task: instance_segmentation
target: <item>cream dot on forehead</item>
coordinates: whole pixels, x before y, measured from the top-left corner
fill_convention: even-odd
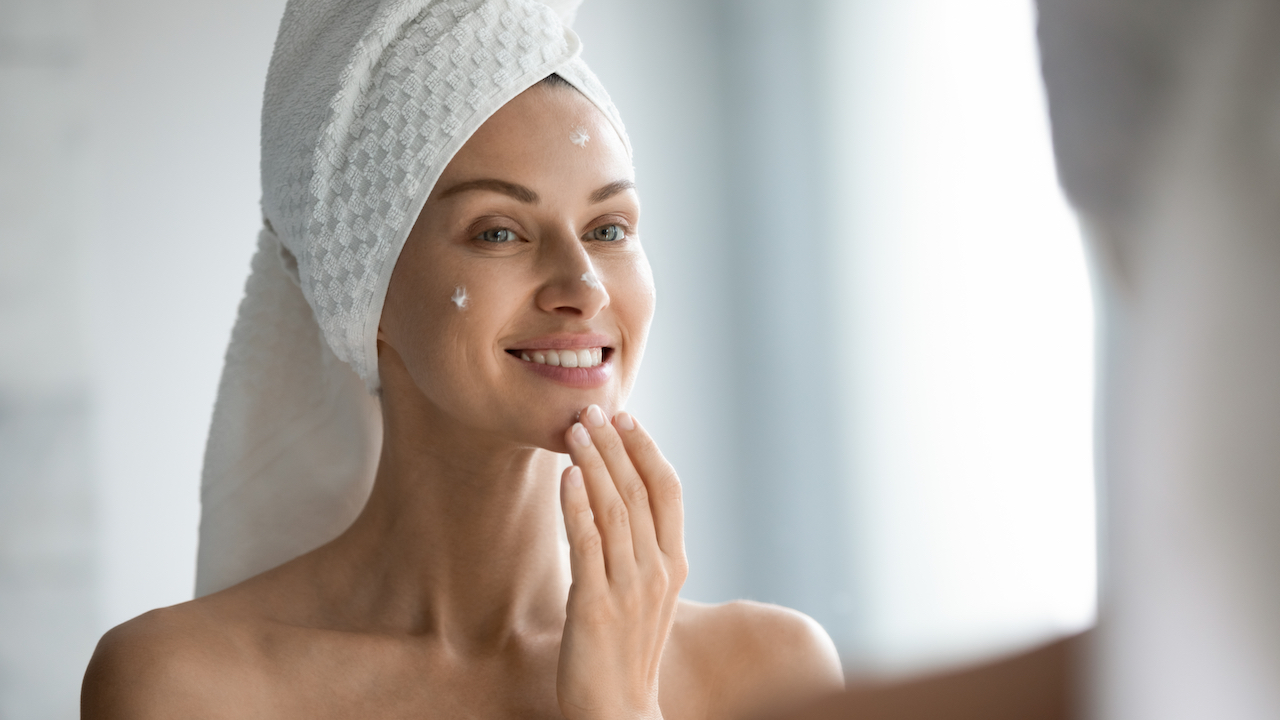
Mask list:
[[[570,135],[570,141],[575,145],[585,148],[586,144],[591,138],[584,126],[579,125],[574,127]]]

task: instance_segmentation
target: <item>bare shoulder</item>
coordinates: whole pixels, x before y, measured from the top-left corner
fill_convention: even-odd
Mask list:
[[[124,718],[143,720],[155,717],[217,717],[227,714],[226,697],[222,691],[236,682],[233,676],[242,664],[234,661],[243,651],[236,645],[234,628],[218,615],[216,607],[202,599],[151,611],[113,628],[100,639],[86,671],[81,692],[81,717],[86,720]]]
[[[739,716],[766,713],[798,704],[843,688],[843,674],[834,643],[821,625],[803,613],[775,605],[742,600],[716,605],[681,601],[672,635],[679,643],[687,660],[715,689],[714,715]]]

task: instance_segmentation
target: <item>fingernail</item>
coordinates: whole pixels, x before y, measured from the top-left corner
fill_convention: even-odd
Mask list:
[[[591,443],[590,437],[585,428],[581,423],[575,423],[571,431],[574,441],[583,447],[588,447]]]
[[[569,486],[574,488],[582,486],[582,477],[581,470],[576,466],[571,466],[567,475],[567,482]]]
[[[596,427],[603,427],[606,421],[606,419],[602,411],[598,405],[592,404],[587,408],[586,415],[587,422]]]
[[[629,431],[634,430],[635,426],[632,416],[625,412],[620,412],[615,417],[616,426],[620,429]]]

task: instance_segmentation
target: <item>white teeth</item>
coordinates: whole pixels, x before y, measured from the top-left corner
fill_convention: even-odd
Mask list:
[[[593,368],[603,363],[603,347],[594,348],[555,350],[520,350],[520,358],[524,361],[569,368]]]

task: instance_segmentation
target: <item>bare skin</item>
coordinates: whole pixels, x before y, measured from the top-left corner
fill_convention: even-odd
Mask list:
[[[746,601],[710,606],[677,599],[686,570],[679,479],[642,427],[621,409],[637,373],[654,306],[653,282],[639,239],[639,205],[631,166],[620,140],[597,109],[571,89],[539,85],[519,96],[490,119],[453,159],[428,200],[392,275],[379,332],[379,367],[383,385],[384,447],[371,498],[351,528],[330,544],[225,591],[138,617],[104,635],[86,673],[82,696],[83,718],[405,717],[734,718],[775,711],[843,687],[834,646],[819,625],[795,611]],[[519,356],[547,341],[602,347],[607,377],[581,388],[540,374]],[[559,501],[571,550],[567,565],[556,543]],[[570,141],[570,132],[581,126],[592,138],[583,146]],[[568,452],[574,466],[558,474],[556,452]],[[467,290],[463,308],[451,300],[461,286]]]

